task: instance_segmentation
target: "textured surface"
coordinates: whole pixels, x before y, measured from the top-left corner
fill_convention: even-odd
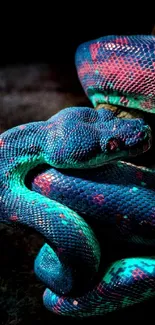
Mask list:
[[[35,121],[46,120],[57,112],[62,108],[75,105],[83,105],[87,106],[89,102],[83,92],[81,87],[78,82],[75,69],[72,64],[67,65],[62,62],[59,66],[55,64],[47,65],[38,64],[16,65],[8,65],[0,68],[0,103],[1,107],[0,112],[0,133],[14,126],[29,122]],[[43,306],[42,299],[42,293],[44,288],[44,284],[39,282],[34,273],[34,260],[39,249],[44,242],[42,236],[32,228],[28,228],[21,226],[10,227],[3,223],[0,223],[0,261],[0,314],[1,323],[6,325],[15,324],[22,324],[25,322],[30,324],[35,321],[38,325],[44,322],[47,324],[55,323],[57,316],[50,312]]]
[[[60,261],[67,257],[67,262],[70,268],[73,260],[73,248],[77,255],[80,265],[80,257],[82,262],[86,263],[88,270],[93,271],[97,268],[99,257],[99,249],[94,247],[98,245],[92,232],[88,225],[78,216],[76,225],[83,225],[86,230],[78,227],[78,236],[74,236],[74,232],[70,232],[71,229],[61,225],[66,225],[66,220],[59,221],[60,219],[67,219],[69,225],[69,221],[73,230],[75,225],[71,221],[71,216],[75,217],[72,211],[70,216],[60,213],[60,205],[55,202],[52,207],[52,201],[48,201],[50,206],[42,206],[41,203],[46,201],[35,193],[31,193],[23,187],[24,177],[28,170],[38,164],[45,162],[57,167],[92,167],[94,164],[94,158],[99,149],[99,156],[97,160],[100,164],[104,162],[108,159],[118,158],[122,157],[122,142],[123,144],[123,155],[128,154],[137,154],[139,151],[148,149],[148,138],[150,131],[142,121],[133,120],[127,121],[119,120],[103,109],[95,113],[92,109],[78,107],[65,120],[65,112],[61,113],[46,123],[42,122],[25,126],[21,126],[9,131],[1,136],[1,144],[2,170],[1,179],[4,185],[2,192],[2,209],[3,221],[18,221],[29,225],[35,228],[41,232],[52,242],[53,246],[59,246],[57,252],[60,256]],[[152,294],[152,282],[146,279],[147,287],[147,291],[145,288],[145,278],[150,279],[150,272],[154,278],[154,259],[133,259],[120,262],[120,273],[126,284],[118,283],[118,265],[114,263],[114,268],[103,278],[99,291],[102,293],[100,298],[96,297],[98,287],[88,294],[78,300],[66,299],[61,299],[47,291],[44,297],[45,305],[54,311],[64,314],[68,313],[77,316],[94,315],[114,310],[120,306],[113,299],[113,285],[119,284],[118,289],[123,290],[120,295],[121,307],[131,304],[137,300],[137,288],[142,289],[140,301],[144,299]],[[51,278],[51,274],[43,276],[48,286],[51,287],[61,293],[69,291],[73,274],[70,274],[70,269],[63,269],[61,262],[60,271],[66,274],[67,284],[62,277],[62,284],[65,288],[60,285],[60,290],[58,287],[54,288]],[[141,286],[137,286],[137,280],[135,283],[133,275],[139,264],[140,273],[145,275]],[[38,258],[37,269],[41,264],[44,253],[51,252],[50,246],[44,246],[42,253]],[[74,240],[65,237],[64,230],[60,233],[64,235],[63,239],[59,237],[59,225],[60,221],[62,230],[65,228]],[[103,304],[104,300],[104,295],[102,289],[107,290],[107,304]],[[49,216],[47,212],[55,212],[54,217],[49,220]],[[65,149],[62,150],[63,138],[67,139]],[[99,119],[96,128],[89,124],[96,124],[94,117]],[[76,239],[83,234],[78,242],[78,246],[81,250],[78,252]],[[68,245],[63,253],[62,244],[66,244],[66,241]],[[54,254],[53,263],[59,263]],[[76,115],[76,110],[78,117],[73,124],[72,121]],[[87,242],[83,245],[83,241],[88,240],[88,237],[90,241],[87,247]],[[11,206],[9,207],[7,195],[11,200]],[[125,299],[125,289],[128,294],[128,300]],[[80,122],[77,129],[75,126],[79,118]],[[55,211],[56,208],[59,213],[58,219]],[[56,270],[54,277],[58,275],[58,267]],[[11,214],[14,210],[20,214]],[[130,287],[125,286],[131,281]],[[75,267],[77,271],[78,267],[74,261]],[[135,145],[139,150],[135,152]],[[35,143],[32,145],[32,136]],[[84,136],[88,137],[85,143]],[[57,140],[52,144],[53,138]],[[80,147],[79,153],[76,146]],[[132,297],[129,297],[131,293],[129,287],[132,292]],[[76,153],[72,157],[72,151]],[[58,307],[61,302],[62,304],[61,308]],[[25,199],[24,194],[28,194]],[[85,247],[86,252],[82,252]],[[87,134],[84,132],[87,128]],[[52,261],[52,255],[49,260]],[[63,209],[68,211],[64,206]],[[42,210],[44,214],[40,214]],[[54,238],[50,236],[54,234]],[[86,253],[88,248],[88,256]],[[112,140],[112,135],[115,136]],[[20,180],[18,175],[21,175]]]
[[[116,105],[139,109],[150,112],[155,112],[155,41],[153,36],[134,35],[129,37],[109,36],[85,43],[79,46],[76,53],[76,64],[79,78],[86,93],[92,102],[94,106],[101,103],[108,103]]]
[[[154,194],[154,184],[155,178],[154,171],[140,168],[129,164],[118,162],[120,163],[105,166],[98,169],[92,174],[92,171],[71,171],[71,172],[52,169],[48,167],[46,172],[44,171],[34,178],[32,189],[48,197],[68,206],[82,216],[95,231],[100,240],[102,248],[102,263],[104,264],[107,242],[110,241],[114,244],[116,240],[126,241],[139,245],[147,245],[149,252],[151,244],[153,247],[155,243]],[[65,314],[77,316],[81,315],[85,316],[101,314],[128,306],[154,296],[155,292],[155,259],[152,257],[148,258],[146,257],[123,259],[112,264],[107,267],[106,274],[101,281],[96,279],[97,284],[93,290],[85,293],[85,295],[72,298],[54,295],[48,289],[44,296],[44,304],[51,310],[59,314]],[[46,250],[51,251],[47,246],[38,259],[41,269],[50,262]],[[41,275],[46,279],[48,271]]]

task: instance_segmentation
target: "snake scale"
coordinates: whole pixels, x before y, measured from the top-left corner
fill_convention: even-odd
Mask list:
[[[108,233],[122,240],[145,245],[149,247],[155,244],[155,203],[154,199],[155,181],[155,174],[153,170],[132,165],[121,160],[148,151],[152,142],[152,134],[150,126],[141,118],[126,119],[117,117],[116,112],[107,108],[106,104],[142,112],[155,113],[155,36],[137,36],[108,36],[87,42],[79,46],[76,52],[75,61],[79,79],[86,94],[95,108],[102,103],[102,107],[97,110],[90,107],[68,107],[56,114],[46,121],[34,122],[12,128],[0,135],[0,221],[9,224],[18,223],[32,227],[45,237],[46,243],[40,251],[35,261],[34,269],[37,275],[47,286],[43,297],[44,305],[50,310],[57,314],[75,317],[84,317],[105,314],[135,304],[155,295],[155,257],[150,256],[127,258],[115,261],[101,275],[97,275],[104,260],[97,233],[98,229],[108,229]],[[46,164],[46,168],[33,177],[31,186],[26,185],[27,176],[36,168]]]

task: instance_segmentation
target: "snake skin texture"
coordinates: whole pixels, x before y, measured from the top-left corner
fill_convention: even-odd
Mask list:
[[[117,240],[125,241],[141,245],[147,245],[149,250],[149,246],[155,244],[155,217],[154,194],[155,175],[153,170],[137,167],[133,165],[121,162],[112,164],[108,164],[101,168],[91,171],[70,171],[51,169],[47,166],[47,170],[40,173],[33,179],[32,189],[41,194],[68,206],[81,216],[92,228],[96,230],[100,229],[103,238],[105,237],[102,250],[103,260],[103,264],[106,247],[106,232],[108,232],[108,240],[114,242],[114,234]],[[103,278],[96,279],[96,284],[93,289],[85,292],[85,294],[73,297],[71,296],[59,296],[47,289],[44,295],[44,304],[50,310],[60,315],[85,316],[101,315],[105,313],[114,311],[140,302],[155,295],[155,257],[138,257],[136,258],[125,258],[109,265],[106,270]],[[46,255],[50,254],[50,247],[46,246],[40,253],[36,261],[37,267],[36,272],[41,280],[46,283],[46,278],[50,277],[50,273],[47,266],[50,265],[50,258]]]
[[[134,108],[153,113],[155,113],[155,45],[154,36],[133,35],[135,36],[113,36],[103,37],[96,40],[90,41],[80,45],[76,52],[75,59],[78,75],[85,92],[95,107],[99,104],[107,103],[125,107]]]
[[[154,194],[154,171],[138,167],[119,161],[125,158],[135,156],[148,150],[151,145],[151,129],[143,119],[122,119],[117,117],[114,112],[103,108],[97,110],[87,107],[69,107],[52,116],[49,120],[21,125],[7,131],[0,135],[0,160],[1,164],[0,177],[0,221],[10,224],[19,223],[32,227],[43,235],[47,242],[42,248],[35,261],[35,271],[37,275],[47,286],[43,299],[46,307],[57,314],[75,317],[83,317],[104,314],[142,301],[155,295],[155,257],[147,257],[127,258],[112,263],[105,271],[99,279],[97,275],[102,263],[102,252],[96,229],[107,229],[119,239],[139,244],[154,245],[155,209],[153,202]],[[155,86],[155,38],[150,36],[124,37],[117,37],[111,36],[83,44],[77,49],[75,61],[79,78],[86,93],[95,107],[99,103],[107,103],[154,112]],[[48,169],[40,173],[33,179],[32,186],[26,186],[26,180],[29,173],[39,166],[49,164]],[[85,284],[79,289],[79,283]]]

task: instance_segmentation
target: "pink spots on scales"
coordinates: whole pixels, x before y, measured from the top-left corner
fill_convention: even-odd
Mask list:
[[[17,221],[18,220],[18,216],[16,215],[12,215],[12,217],[11,215],[9,219],[12,221]]]
[[[107,83],[107,78],[112,80],[115,84],[115,89],[118,90],[123,88],[125,92],[129,88],[132,94],[133,90],[133,79],[134,81],[134,93],[137,93],[145,95],[149,95],[150,91],[149,87],[143,87],[146,83],[146,76],[150,75],[150,84],[152,81],[152,86],[153,88],[155,84],[154,77],[154,72],[148,68],[145,69],[145,72],[142,68],[140,64],[136,63],[135,63],[133,59],[130,59],[130,62],[126,62],[125,58],[121,57],[119,57],[119,64],[117,61],[114,56],[108,59],[105,64],[105,61],[101,61],[100,63],[94,63],[92,67],[91,66],[91,71],[93,71],[98,70],[101,75],[105,77],[105,83]],[[132,71],[132,80],[130,77],[130,71]],[[104,87],[105,86],[103,82],[102,87]]]
[[[36,178],[34,182],[36,186],[37,185],[41,190],[42,194],[48,196],[50,194],[52,181],[54,180],[54,176],[50,174],[45,173],[41,175],[40,175],[37,177]]]
[[[108,296],[113,297],[114,296],[119,298],[120,296],[121,298],[121,294],[120,294],[116,292],[111,291],[109,288],[109,291],[106,287],[105,289],[101,283],[99,283],[99,285],[97,287],[97,292],[103,296],[107,297]]]
[[[97,292],[102,295],[105,294],[105,290],[100,282],[99,285],[97,287]]]
[[[97,56],[98,52],[99,48],[100,50],[101,44],[102,43],[97,42],[99,43],[91,44],[90,47],[90,51],[92,59],[93,60],[95,60]]]
[[[129,100],[124,96],[122,96],[120,100],[120,103],[124,104],[126,106],[128,104]]]
[[[129,42],[127,38],[115,38],[117,39],[113,40],[113,43],[119,44],[123,45],[121,44],[129,44]]]
[[[61,218],[65,218],[65,215],[61,213],[62,214],[59,214],[60,219]]]
[[[142,108],[150,110],[151,108],[152,110],[155,100],[151,99],[153,100],[149,99],[151,100],[148,99],[147,100],[142,102],[141,105]]]
[[[90,63],[86,61],[78,68],[78,74],[80,78],[83,78],[86,74],[90,74],[92,70],[92,67]],[[94,80],[93,83],[94,85]]]
[[[93,197],[93,202],[96,203],[100,205],[102,205],[104,201],[104,195],[102,194],[98,194],[94,196]]]
[[[0,147],[3,147],[4,145],[4,140],[0,139]]]
[[[132,275],[135,280],[143,279],[147,277],[148,277],[147,274],[144,273],[141,269],[137,268],[134,270],[133,269]]]
[[[10,158],[9,162],[13,163],[12,162],[14,161],[14,157],[13,157],[11,158]]]
[[[24,125],[20,125],[18,128],[21,130],[25,129],[27,127]]]
[[[73,303],[74,306],[77,306],[78,305],[78,301],[76,300],[74,300]]]
[[[58,301],[53,308],[53,310],[55,313],[59,313],[60,310],[61,312],[61,305],[62,305],[64,301],[64,297],[63,299],[62,297],[58,299]]]

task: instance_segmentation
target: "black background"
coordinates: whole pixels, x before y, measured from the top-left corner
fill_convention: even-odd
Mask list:
[[[85,3],[72,2],[70,5],[65,3],[51,3],[47,8],[43,3],[38,13],[38,7],[34,8],[23,5],[22,11],[17,5],[16,10],[14,7],[1,10],[0,32],[0,45],[1,43],[0,60],[1,64],[16,63],[45,62],[51,63],[56,62],[68,62],[72,64],[74,60],[74,54],[77,47],[82,42],[110,34],[124,34],[128,35],[135,34],[151,34],[154,24],[154,17],[150,18],[154,8],[149,8],[149,14],[147,14],[147,7],[144,15],[141,11],[143,9],[129,5],[124,8],[124,5],[115,8],[112,3],[98,2],[96,6],[94,3],[89,4]]]

